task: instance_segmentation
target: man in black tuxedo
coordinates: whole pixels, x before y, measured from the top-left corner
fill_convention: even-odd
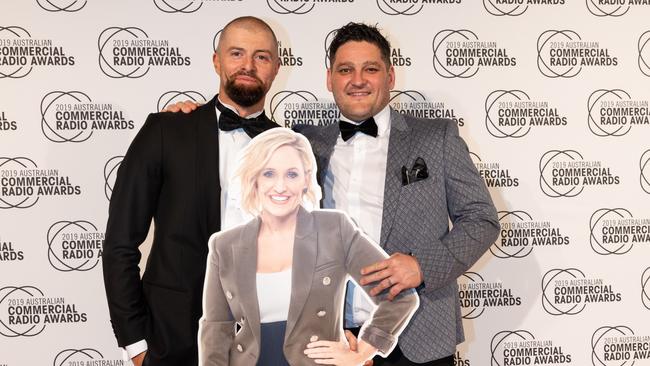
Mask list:
[[[277,40],[271,28],[262,20],[252,17],[240,17],[225,26],[212,62],[220,79],[219,94],[206,104],[189,114],[158,113],[150,115],[132,142],[119,169],[110,204],[103,258],[103,271],[111,321],[119,346],[124,347],[135,365],[196,365],[198,320],[201,315],[202,293],[209,236],[222,228],[226,216],[233,216],[228,190],[237,154],[255,134],[276,126],[263,113],[265,97],[279,69]],[[154,239],[142,280],[138,266],[141,255],[138,247],[145,240],[152,218],[155,223]]]

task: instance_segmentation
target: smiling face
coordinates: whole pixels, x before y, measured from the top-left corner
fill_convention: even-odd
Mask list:
[[[340,46],[336,52],[333,63],[327,74],[327,89],[332,92],[335,100],[342,114],[353,121],[363,121],[373,116],[382,110],[389,103],[390,90],[393,89],[395,80],[394,69],[383,61],[380,50],[376,45],[365,41],[350,41]]]
[[[303,191],[307,188],[308,180],[304,165],[299,152],[295,148],[285,145],[280,147],[272,153],[268,161],[259,174],[256,181],[257,195],[262,208],[262,215],[269,215],[279,218],[283,218],[296,213],[298,208],[302,201]]]
[[[279,70],[279,59],[277,53],[277,44],[272,33],[257,23],[243,21],[229,26],[222,32],[217,50],[214,54],[213,61],[215,69],[220,78],[220,98],[226,103],[245,108],[263,109],[264,98]]]

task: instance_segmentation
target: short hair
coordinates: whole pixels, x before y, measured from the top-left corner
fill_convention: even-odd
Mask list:
[[[271,27],[263,20],[259,18],[252,16],[243,16],[234,19],[227,23],[222,30],[222,36],[226,33],[229,28],[235,26],[241,26],[245,28],[250,29],[253,27],[258,27],[263,29],[267,31],[271,34],[273,41],[275,50],[279,49],[278,48],[278,42],[275,33]],[[219,50],[221,38],[220,37],[217,47],[217,51]]]
[[[373,44],[379,48],[381,56],[387,67],[391,66],[390,56],[391,46],[389,41],[382,35],[377,27],[361,23],[350,22],[337,30],[335,35],[329,47],[329,58],[330,64],[333,66],[337,50],[344,44],[351,41],[363,42],[364,41]]]
[[[316,181],[316,163],[311,146],[306,137],[287,128],[278,127],[265,131],[257,136],[245,147],[235,176],[241,180],[241,207],[245,212],[255,215],[261,213],[260,198],[257,193],[256,180],[269,161],[272,154],[282,146],[291,146],[297,151],[303,164],[304,171],[307,178],[307,189],[303,196],[303,204],[306,198],[314,207],[318,207],[321,195],[320,187]]]

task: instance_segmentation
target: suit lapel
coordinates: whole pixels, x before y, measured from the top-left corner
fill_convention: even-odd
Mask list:
[[[219,157],[218,128],[215,109],[216,95],[212,100],[201,107],[196,112],[198,120],[196,134],[196,158],[197,164],[201,164],[196,171],[197,176],[196,185],[197,192],[201,192],[206,195],[202,202],[204,206],[201,212],[205,212],[205,215],[202,214],[198,217],[206,217],[206,220],[201,220],[200,224],[204,235],[206,238],[214,232],[219,231],[220,227],[220,206],[221,189],[219,179]]]
[[[260,338],[260,325],[259,306],[257,296],[256,278],[257,258],[257,239],[261,219],[258,217],[248,222],[242,230],[239,242],[233,248],[233,262],[235,273],[236,288],[239,289],[239,294],[234,294],[239,297],[239,302],[246,317],[244,321],[248,321],[254,336],[259,344]],[[235,319],[235,321],[241,321],[241,319]]]
[[[385,247],[387,239],[393,224],[399,201],[399,197],[402,185],[401,180],[401,169],[403,165],[409,167],[412,148],[411,140],[412,138],[411,129],[407,124],[403,115],[391,108],[391,126],[387,156],[382,219],[380,242],[381,247]]]
[[[325,174],[328,168],[330,159],[334,149],[339,133],[338,123],[333,123],[319,130],[320,139],[315,139],[312,143],[314,147],[314,152],[316,155],[318,168],[317,179],[323,189]]]
[[[314,226],[312,214],[300,207],[298,213],[294,243],[293,254],[291,295],[290,306],[287,321],[285,336],[285,342],[289,337],[297,322],[302,313],[303,308],[311,289],[316,262],[317,252],[317,237]]]

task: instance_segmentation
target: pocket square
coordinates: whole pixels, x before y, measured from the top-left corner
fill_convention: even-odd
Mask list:
[[[415,161],[412,168],[410,170],[405,166],[403,166],[401,171],[402,175],[402,184],[407,185],[428,178],[428,171],[426,163],[423,158],[419,157]]]

